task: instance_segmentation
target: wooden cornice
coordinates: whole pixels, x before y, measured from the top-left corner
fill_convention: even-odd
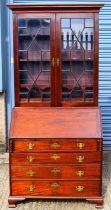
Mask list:
[[[63,4],[65,5],[61,4],[9,4],[11,5],[7,5],[11,10],[16,12],[17,11],[23,11],[21,10],[26,11],[47,11],[47,10],[51,12],[55,12],[57,10],[58,12],[58,10],[63,12],[64,11],[68,10],[70,11],[74,10],[75,12],[78,11],[96,12],[99,12],[100,8],[104,6],[104,4]]]

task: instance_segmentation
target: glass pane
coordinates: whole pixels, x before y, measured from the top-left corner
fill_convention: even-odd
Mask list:
[[[77,37],[79,37],[81,32],[83,31],[84,27],[84,19],[71,19],[71,28],[77,39]]]
[[[82,32],[82,41],[81,42],[84,49],[85,51],[86,49],[86,53],[88,49],[88,51],[93,50],[93,28],[87,28],[83,30],[85,31]]]
[[[68,40],[72,41],[72,34],[73,34],[71,30],[72,29],[66,28],[64,29],[62,29],[63,39],[63,41],[68,41]]]
[[[85,102],[89,101],[93,101],[94,93],[93,87],[94,83],[93,79],[94,73],[94,66],[93,62],[94,52],[94,36],[93,19],[88,19],[78,18],[80,19],[74,18],[69,18],[67,19],[62,19],[61,22],[62,22],[61,27],[61,39],[62,43],[61,47],[62,61],[62,100],[65,101],[81,101]]]
[[[92,19],[85,19],[85,27],[94,27],[94,20]]]
[[[27,27],[26,24],[26,20],[24,19],[19,19],[18,22],[18,27],[22,28]]]
[[[62,19],[62,28],[66,28],[70,27],[70,19]]]
[[[19,57],[19,64],[20,86],[20,98],[22,101],[29,102],[34,102],[50,101],[51,94],[50,91],[50,68],[51,70],[50,63],[50,19],[18,19],[18,43],[19,53],[18,51]]]
[[[41,22],[41,27],[44,27],[49,28],[50,20],[48,19],[42,19]]]

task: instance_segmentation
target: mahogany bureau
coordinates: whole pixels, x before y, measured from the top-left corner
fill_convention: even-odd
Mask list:
[[[75,199],[87,199],[85,200],[96,202],[98,208],[102,205],[102,141],[100,111],[99,107],[87,108],[19,108],[13,108],[10,135],[10,144],[9,148],[10,156],[10,189],[9,206],[14,207],[16,202],[28,198],[38,198]]]
[[[98,105],[98,54],[99,32],[99,12],[103,4],[49,4],[45,5],[41,4],[19,4],[7,5],[12,10],[13,18],[14,58],[14,77],[15,107],[12,112],[9,146],[10,160],[10,186],[9,207],[15,207],[16,202],[27,198],[46,199],[85,199],[88,201],[95,202],[97,207],[103,207],[102,188],[102,147],[101,114]]]

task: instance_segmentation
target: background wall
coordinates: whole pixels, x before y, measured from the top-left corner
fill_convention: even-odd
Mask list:
[[[4,93],[0,93],[0,152],[4,152],[5,151],[6,141],[6,124],[5,121],[6,123],[5,112],[5,94]]]
[[[99,19],[99,29],[100,27],[99,34],[99,104],[101,107],[102,112],[103,132],[104,145],[104,149],[107,150],[111,149],[111,69],[111,17],[111,0],[104,1],[96,0],[90,1],[86,0],[86,1],[82,0],[76,1],[71,1],[64,0],[58,1],[52,0],[54,1],[46,1],[40,0],[42,1],[32,0],[7,0],[7,3],[11,4],[14,3],[14,4],[19,3],[34,3],[38,4],[43,3],[54,3],[52,4],[59,3],[90,3],[103,3],[105,4],[103,8],[101,9]],[[14,82],[13,73],[13,46],[12,19],[12,15],[8,8],[7,10],[6,8],[6,37],[5,41],[6,49],[5,56],[6,54],[6,71],[7,69],[6,78],[6,86],[7,92],[6,96],[7,108],[7,133],[9,132],[12,106],[13,108],[14,104],[14,85],[13,80]]]
[[[5,60],[3,56],[3,55],[5,51],[5,26],[4,28],[5,18],[4,11],[5,5],[5,1],[1,1],[3,2],[0,2],[0,152],[4,152],[5,151],[6,137],[6,127],[5,110],[5,68],[6,70],[5,65]]]

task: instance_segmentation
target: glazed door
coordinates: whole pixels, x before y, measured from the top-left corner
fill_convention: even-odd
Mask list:
[[[97,76],[96,72],[97,72],[96,66],[97,62],[96,54],[94,44],[95,46],[95,28],[96,27],[95,21],[94,14],[90,13],[86,14],[85,13],[77,14],[73,14],[58,14],[56,17],[56,37],[58,45],[57,46],[57,64],[58,70],[57,68],[58,86],[61,90],[58,94],[58,104],[61,106],[79,106],[96,105],[97,89],[98,91],[97,82]]]
[[[23,14],[16,14],[14,17],[14,34],[15,74],[15,98],[16,106],[84,106],[97,105],[98,101],[98,56],[98,17],[93,13],[48,13],[27,13]]]
[[[55,106],[56,103],[55,98],[55,68],[54,64],[55,52],[55,14],[32,14],[19,14],[14,17],[14,39],[15,51],[14,49],[15,55],[15,96],[16,106],[51,106]]]

